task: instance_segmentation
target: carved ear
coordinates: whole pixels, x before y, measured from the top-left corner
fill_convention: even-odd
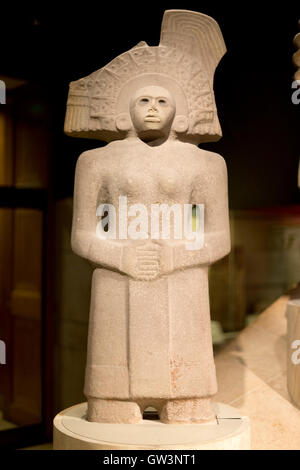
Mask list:
[[[187,132],[189,125],[189,121],[187,116],[183,115],[177,115],[175,118],[172,126],[175,132],[179,133],[183,133]]]
[[[132,122],[129,114],[125,113],[120,113],[116,118],[115,123],[116,121],[116,126],[119,131],[129,131],[132,127]]]

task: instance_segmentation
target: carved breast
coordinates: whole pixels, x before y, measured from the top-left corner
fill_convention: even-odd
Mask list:
[[[120,178],[120,183],[119,187],[120,195],[132,196],[136,195],[143,194],[143,190],[145,189],[145,181],[143,177],[143,174],[132,173],[126,173],[125,171],[124,176]]]
[[[183,182],[183,177],[176,172],[174,171],[165,171],[164,174],[159,175],[158,180],[158,182],[161,192],[169,195],[173,195],[180,191],[180,187],[181,188],[184,181]]]
[[[172,147],[166,152],[162,153],[160,149],[148,148],[143,144],[141,150],[139,147],[131,152],[125,150],[120,159],[119,166],[111,169],[107,178],[109,193],[114,198],[121,196],[126,196],[131,199],[132,203],[140,203],[147,204],[153,202],[189,202],[194,174],[186,163],[186,155],[177,154]]]
[[[157,192],[157,195],[164,195],[173,196],[179,192],[184,182],[183,177],[173,172],[167,172],[165,170],[163,174],[154,174],[150,175],[144,174],[124,174],[120,182],[119,189],[121,195],[141,195],[141,198],[145,191]]]

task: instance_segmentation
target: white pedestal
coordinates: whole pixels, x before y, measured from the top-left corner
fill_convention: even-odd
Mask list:
[[[160,450],[184,450],[188,449],[195,450],[250,450],[250,422],[248,417],[242,417],[236,409],[220,403],[215,404],[216,412],[216,420],[207,424],[164,424],[157,420],[144,420],[137,424],[121,424],[91,423],[86,420],[87,403],[82,403],[67,409],[57,415],[54,420],[54,439],[53,446],[54,450],[139,450],[143,449]]]

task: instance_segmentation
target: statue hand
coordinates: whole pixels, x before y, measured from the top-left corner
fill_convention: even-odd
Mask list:
[[[161,247],[159,244],[148,241],[140,245],[134,246],[130,246],[125,249],[125,252],[123,257],[122,270],[127,274],[135,279],[142,280],[152,280],[158,277],[160,273],[160,265]]]
[[[157,244],[150,241],[136,248],[137,264],[138,275],[139,279],[143,279],[147,280],[154,279],[159,275],[160,271],[161,246]]]

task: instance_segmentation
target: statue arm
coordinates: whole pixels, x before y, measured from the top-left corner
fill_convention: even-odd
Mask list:
[[[228,198],[227,167],[224,159],[218,155],[214,154],[208,156],[207,170],[205,174],[200,174],[196,177],[192,200],[192,204],[204,204],[204,245],[199,249],[187,250],[185,242],[176,242],[172,248],[173,270],[182,269],[198,265],[209,265],[226,256],[230,251],[230,230],[229,221]]]
[[[107,202],[101,199],[101,182],[102,178],[99,174],[99,165],[96,166],[95,158],[89,152],[85,152],[79,158],[76,167],[75,178],[74,197],[73,216],[71,242],[72,248],[75,253],[95,264],[112,269],[120,270],[123,248],[122,243],[116,240],[99,238],[96,234],[96,229],[98,221],[96,215],[96,210],[99,204]]]

